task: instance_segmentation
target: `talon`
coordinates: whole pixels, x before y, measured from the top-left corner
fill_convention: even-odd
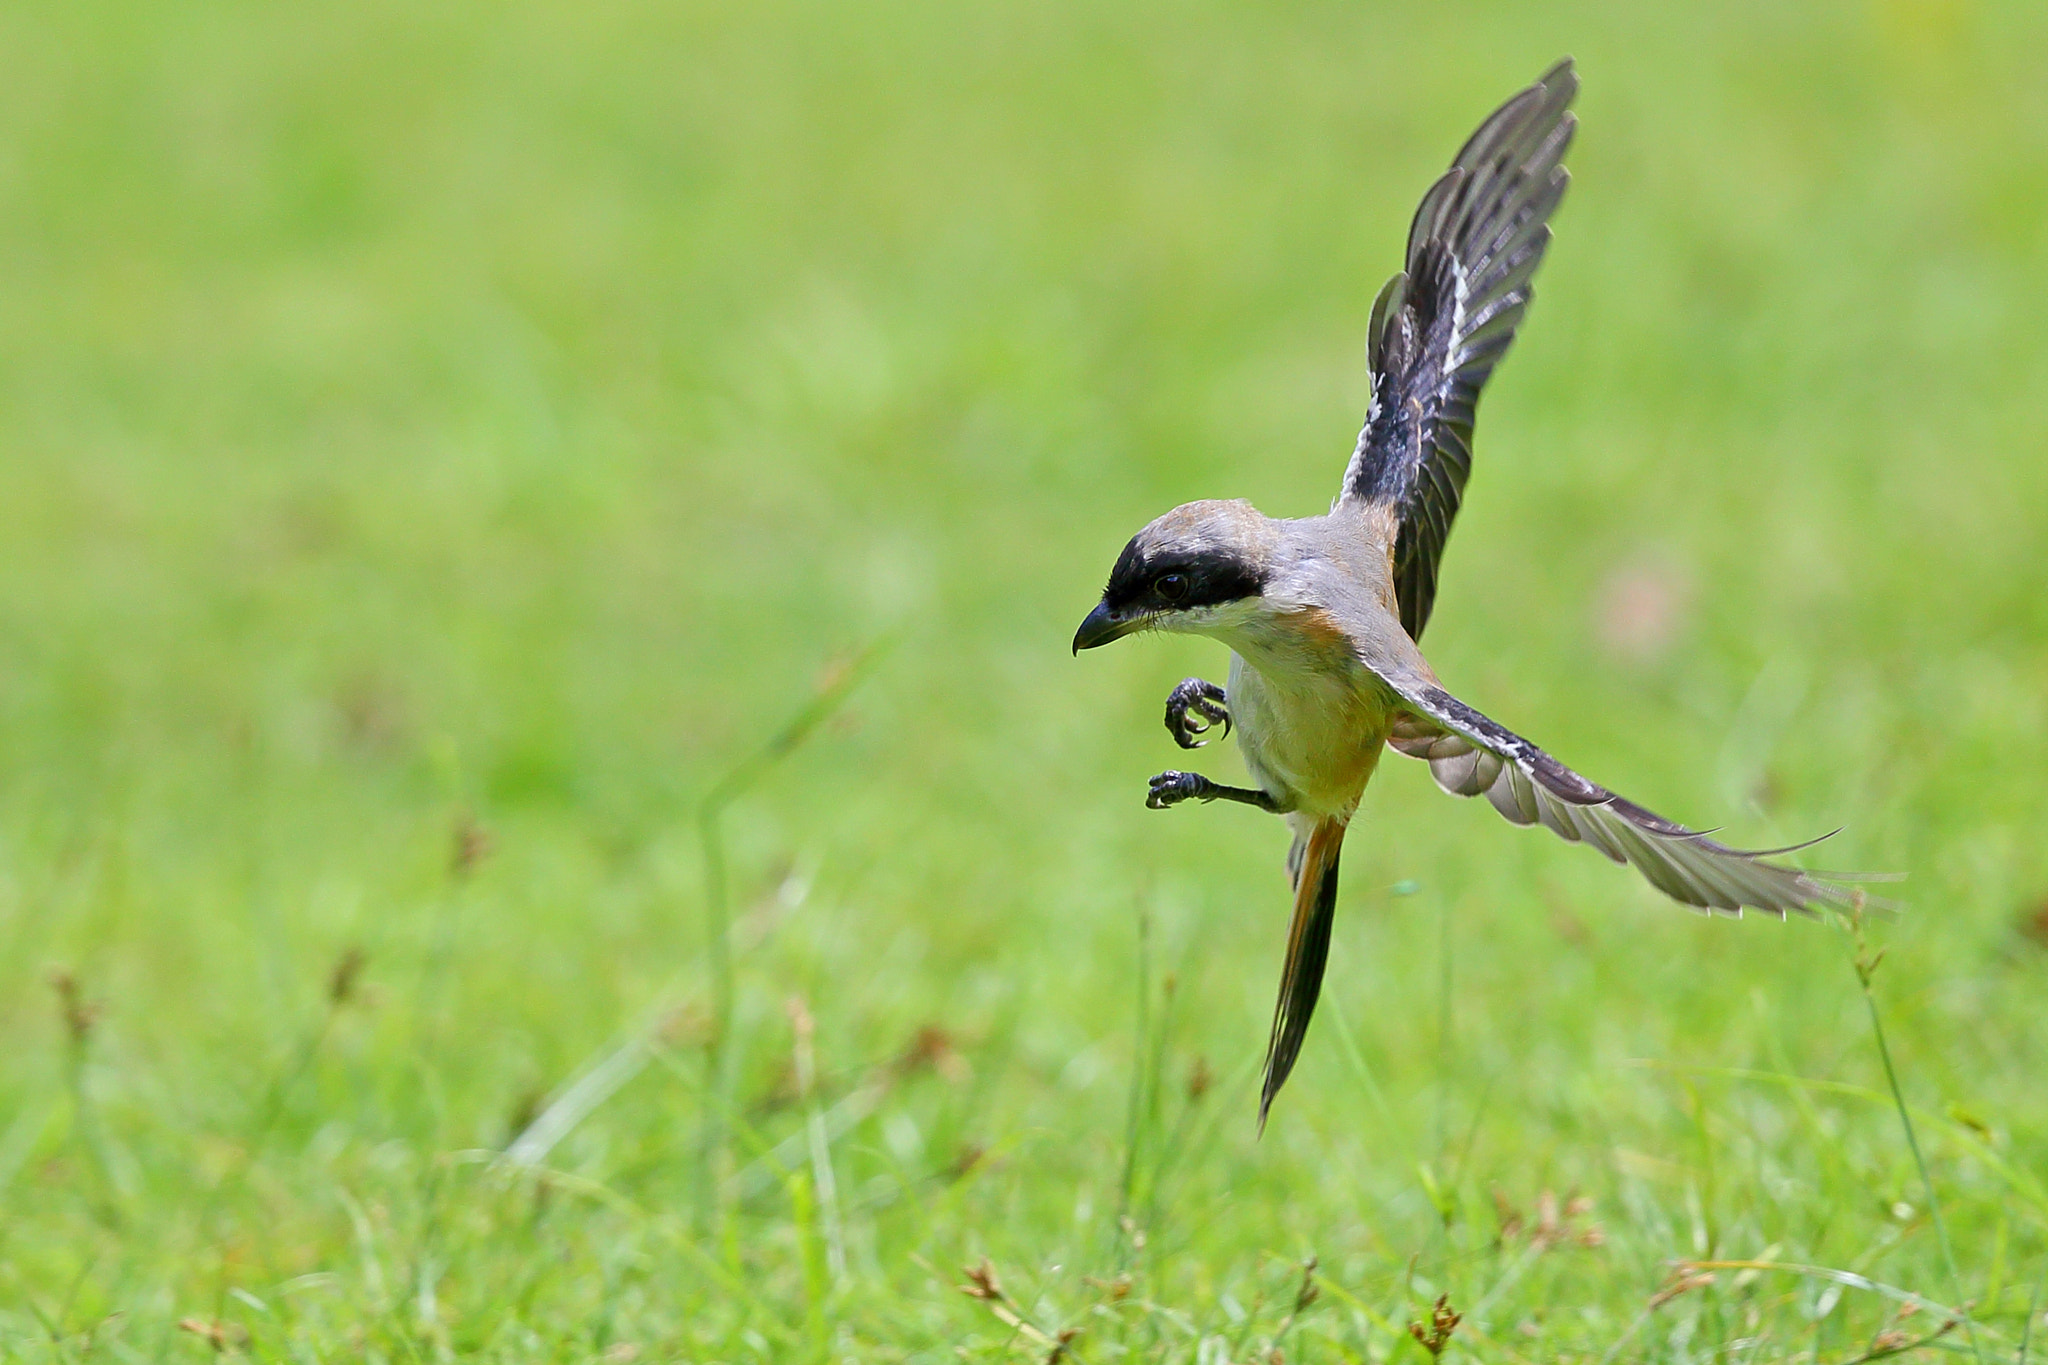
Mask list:
[[[1185,800],[1198,797],[1206,786],[1206,779],[1195,773],[1172,770],[1155,775],[1150,781],[1146,804],[1151,809],[1166,809]]]
[[[1166,705],[1165,724],[1177,744],[1184,749],[1197,749],[1207,742],[1194,737],[1208,733],[1216,724],[1222,724],[1225,737],[1231,731],[1224,690],[1199,678],[1189,678],[1177,685],[1169,695]]]

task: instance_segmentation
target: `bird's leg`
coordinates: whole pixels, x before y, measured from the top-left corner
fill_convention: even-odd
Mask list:
[[[1272,813],[1285,814],[1291,807],[1261,790],[1224,786],[1196,773],[1179,771],[1167,771],[1152,777],[1146,803],[1149,808],[1165,809],[1191,798],[1205,802],[1221,799],[1248,804]]]
[[[1219,723],[1224,727],[1224,735],[1228,736],[1231,720],[1225,705],[1226,695],[1222,687],[1199,678],[1186,678],[1172,690],[1166,702],[1165,725],[1177,744],[1184,749],[1200,748],[1206,742],[1197,738]]]

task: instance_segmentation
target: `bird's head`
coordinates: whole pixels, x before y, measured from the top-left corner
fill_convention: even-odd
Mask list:
[[[1224,633],[1244,623],[1258,608],[1272,557],[1273,524],[1244,500],[1186,503],[1156,520],[1131,539],[1118,558],[1099,604],[1088,614],[1073,639],[1074,652],[1100,646],[1134,632],[1148,629],[1198,634]]]

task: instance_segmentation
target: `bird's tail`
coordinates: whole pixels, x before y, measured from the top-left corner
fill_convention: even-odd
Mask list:
[[[1261,1133],[1271,1104],[1292,1070],[1316,1003],[1326,964],[1338,884],[1339,857],[1347,823],[1343,817],[1327,817],[1315,823],[1295,845],[1289,859],[1295,882],[1294,909],[1281,984],[1270,1036],[1259,1113]]]

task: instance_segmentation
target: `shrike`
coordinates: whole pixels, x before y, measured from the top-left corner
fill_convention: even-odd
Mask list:
[[[1511,344],[1569,177],[1560,161],[1573,135],[1576,76],[1568,58],[1489,116],[1423,198],[1408,236],[1406,267],[1380,290],[1369,320],[1370,405],[1339,494],[1327,516],[1271,519],[1244,501],[1195,501],[1168,512],[1129,540],[1073,642],[1076,653],[1148,629],[1210,636],[1232,649],[1227,689],[1192,677],[1167,698],[1166,728],[1188,750],[1215,724],[1234,729],[1255,788],[1229,788],[1192,772],[1166,771],[1151,779],[1147,805],[1162,809],[1187,800],[1234,800],[1284,816],[1295,836],[1288,860],[1295,902],[1260,1100],[1260,1126],[1295,1061],[1320,989],[1331,931],[1341,840],[1385,746],[1428,762],[1437,783],[1456,796],[1484,795],[1512,823],[1538,823],[1637,868],[1659,891],[1689,906],[1738,914],[1745,905],[1779,916],[1854,898],[1845,886],[1768,859],[1794,849],[1736,850],[1665,819],[1585,778],[1445,691],[1416,645],[1431,612],[1440,558],[1469,473],[1474,414],[1482,387]]]

